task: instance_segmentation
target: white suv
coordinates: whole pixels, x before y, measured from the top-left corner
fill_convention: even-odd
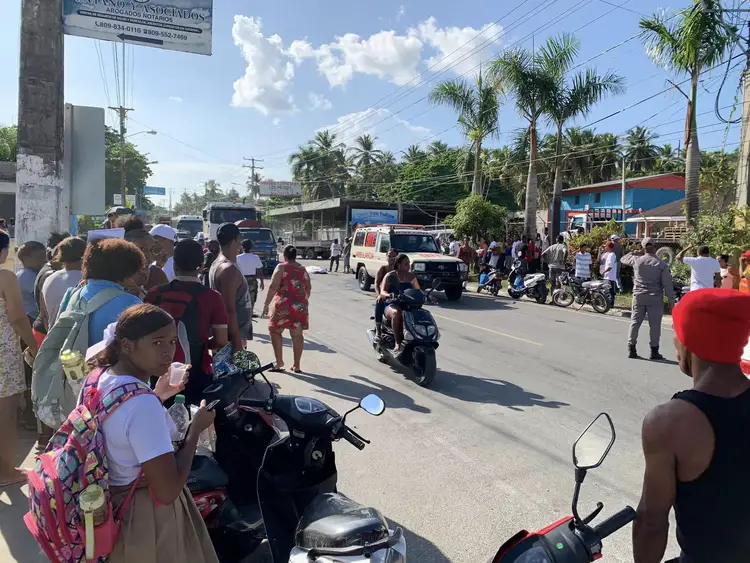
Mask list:
[[[463,284],[468,276],[468,266],[458,258],[442,255],[432,235],[419,227],[391,225],[360,227],[355,232],[352,244],[350,262],[353,271],[357,276],[360,289],[365,291],[369,290],[380,267],[387,264],[387,254],[392,247],[409,256],[412,270],[416,276],[422,289],[431,288],[435,282],[439,282],[439,289],[445,292],[447,299],[453,301],[460,299],[463,291]]]

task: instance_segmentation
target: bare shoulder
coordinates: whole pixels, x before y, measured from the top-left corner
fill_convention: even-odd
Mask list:
[[[676,440],[680,440],[684,434],[701,422],[705,417],[698,408],[691,403],[677,399],[673,399],[651,410],[644,419],[642,429],[642,435],[644,446],[648,444],[659,447],[670,447]]]

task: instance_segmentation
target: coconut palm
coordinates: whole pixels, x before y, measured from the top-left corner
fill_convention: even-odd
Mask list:
[[[474,158],[474,165],[472,187],[472,194],[482,194],[482,164],[481,157],[483,141],[498,134],[498,118],[499,102],[496,89],[489,83],[485,82],[484,77],[480,68],[474,86],[461,79],[444,81],[436,85],[429,94],[428,99],[433,103],[439,105],[447,105],[453,108],[458,115],[458,123],[463,133],[470,142]]]
[[[719,0],[694,0],[693,6],[680,11],[675,17],[668,17],[664,14],[658,13],[651,18],[642,18],[639,23],[648,52],[656,64],[679,76],[689,76],[690,88],[687,94],[678,84],[674,85],[688,100],[687,108],[685,144],[686,164],[686,218],[692,223],[698,215],[700,203],[700,154],[697,129],[696,106],[699,80],[702,73],[720,63],[724,58],[729,46],[737,41],[737,29],[723,21],[723,6]]]
[[[678,172],[684,171],[684,161],[679,154],[679,151],[673,148],[671,144],[667,143],[664,146],[658,149],[659,154],[654,167],[659,173]]]
[[[355,146],[350,149],[353,154],[353,161],[358,170],[365,169],[377,160],[377,159],[383,152],[375,148],[375,142],[377,138],[375,138],[370,135],[360,135],[355,142]]]
[[[658,136],[646,127],[639,126],[630,129],[626,134],[624,152],[625,161],[631,173],[638,173],[648,170],[653,170],[659,154],[659,147],[655,142]]]
[[[566,123],[579,116],[586,116],[593,107],[606,96],[624,92],[624,79],[610,70],[600,76],[593,67],[577,72],[569,78],[566,76],[580,45],[577,39],[569,34],[562,34],[557,40],[571,51],[574,56],[567,59],[567,64],[560,69],[553,86],[543,105],[544,111],[550,123],[556,128],[555,173],[551,220],[551,235],[554,240],[560,230],[563,181],[563,157],[563,133]]]
[[[449,147],[446,143],[438,140],[431,142],[428,147],[428,151],[427,151],[430,156],[434,156],[448,151]]]
[[[594,165],[597,172],[592,179],[592,183],[609,181],[616,177],[618,170],[621,165],[621,149],[618,135],[610,133],[604,133],[596,136],[596,144],[597,146],[594,157]]]
[[[537,194],[538,186],[537,169],[538,165],[537,158],[538,148],[537,127],[538,121],[543,114],[544,104],[564,68],[568,69],[577,51],[573,44],[563,36],[562,40],[558,38],[550,38],[538,53],[521,48],[508,51],[492,62],[489,75],[499,90],[506,91],[514,97],[517,111],[528,123],[528,171],[526,184],[524,232],[528,236],[534,236],[536,229]]]
[[[426,154],[417,143],[408,147],[406,151],[403,151],[404,160],[408,163],[412,163],[417,162],[425,158]]]
[[[301,182],[307,198],[314,200],[329,198],[343,194],[346,185],[349,179],[344,145],[336,140],[336,135],[324,130],[317,133],[314,139],[306,145],[299,146],[297,151],[289,156],[288,160],[292,168],[293,177]]]

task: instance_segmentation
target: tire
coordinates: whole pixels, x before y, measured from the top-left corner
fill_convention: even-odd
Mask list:
[[[660,259],[664,261],[670,266],[675,259],[676,254],[674,249],[670,247],[660,247],[656,252],[656,256]]]
[[[508,290],[508,294],[513,300],[517,300],[521,297],[521,293],[520,293],[512,287],[509,286],[507,292]]]
[[[375,347],[376,358],[378,362],[385,364],[387,364],[389,360],[389,358],[387,354],[382,352],[379,348],[379,346]]]
[[[317,255],[314,249],[308,249],[305,253],[305,258],[308,260],[312,260],[316,259]]]
[[[594,310],[599,313],[604,314],[610,309],[610,305],[608,300],[602,293],[598,292],[594,292],[591,296],[591,304]]]
[[[414,379],[417,384],[422,387],[428,387],[434,379],[436,374],[436,359],[435,350],[431,348],[416,347],[414,350],[414,360],[412,368],[414,375]]]
[[[462,285],[457,285],[459,286],[454,286],[448,287],[444,290],[446,297],[448,301],[457,301],[461,298],[463,291]]]
[[[371,287],[374,280],[368,274],[365,267],[361,266],[359,269],[357,276],[358,278],[358,283],[360,290],[365,291],[370,291]]]
[[[483,286],[479,285],[478,285],[477,289],[477,293],[481,293],[481,292],[483,288]]]
[[[539,289],[536,293],[535,299],[538,304],[544,304],[546,303],[547,295],[547,290],[546,286],[544,286],[540,288]]]
[[[552,301],[557,306],[565,308],[571,306],[575,300],[575,297],[571,290],[567,289],[554,290],[553,294]]]

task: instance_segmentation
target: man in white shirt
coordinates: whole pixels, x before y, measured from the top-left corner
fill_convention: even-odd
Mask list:
[[[264,290],[264,266],[261,260],[256,254],[252,253],[252,242],[250,239],[242,240],[242,245],[243,253],[237,256],[236,263],[248,284],[248,293],[250,310],[252,314],[258,293],[258,289]]]
[[[331,245],[330,252],[330,260],[329,271],[333,271],[333,265],[335,261],[336,267],[335,271],[338,272],[340,257],[342,252],[342,248],[339,243],[339,239],[336,237]]]
[[[591,279],[591,270],[592,258],[589,252],[586,244],[581,244],[578,251],[575,256],[575,277],[587,280]]]
[[[610,288],[609,299],[610,307],[614,307],[615,303],[615,294],[617,290],[618,265],[616,255],[614,251],[614,244],[612,241],[608,241],[605,247],[606,251],[601,255],[600,259],[601,263],[600,270],[603,279],[608,280],[610,284]]]
[[[698,289],[707,288],[720,287],[720,277],[721,268],[719,262],[715,258],[710,256],[708,246],[703,245],[698,248],[698,256],[694,257],[684,257],[683,254],[695,247],[688,247],[679,252],[675,259],[690,266],[691,270],[691,278],[690,285],[691,291]]]
[[[154,250],[155,254],[159,257],[154,264],[159,265],[162,269],[170,282],[175,278],[173,255],[176,236],[176,232],[170,225],[160,224],[155,226],[150,230],[150,234],[154,237],[156,244]]]
[[[449,255],[457,258],[459,253],[460,245],[453,234],[449,234]]]
[[[515,262],[518,258],[518,253],[523,243],[520,236],[516,235],[514,238],[514,242],[512,243],[511,250],[512,261]]]

